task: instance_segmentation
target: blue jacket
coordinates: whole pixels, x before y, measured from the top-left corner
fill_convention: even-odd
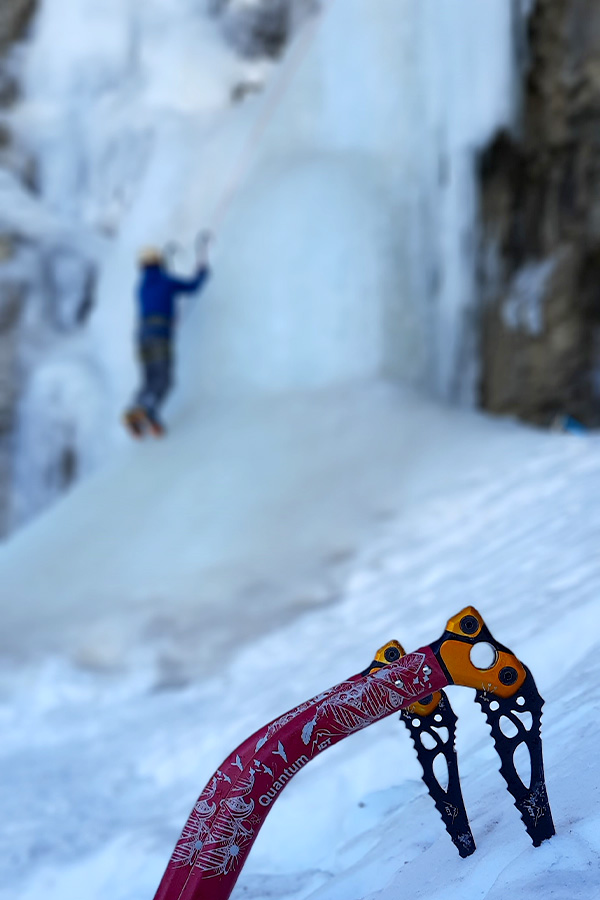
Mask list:
[[[140,318],[140,337],[170,337],[176,314],[175,297],[180,294],[192,294],[203,286],[209,275],[208,267],[202,267],[193,279],[179,279],[169,275],[160,265],[151,265],[144,269],[138,291]]]

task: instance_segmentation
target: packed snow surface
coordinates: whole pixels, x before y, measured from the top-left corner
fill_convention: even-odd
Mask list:
[[[207,448],[200,423],[177,422],[172,438],[160,445],[135,447],[6,547],[0,559],[6,626],[2,686],[1,897],[12,900],[150,900],[192,804],[221,760],[250,733],[283,711],[365,667],[378,647],[394,636],[412,650],[440,636],[447,618],[469,603],[480,609],[494,634],[530,666],[546,701],[543,730],[548,788],[557,830],[556,838],[534,850],[504,786],[487,726],[468,689],[449,690],[460,721],[457,741],[465,799],[478,849],[467,861],[459,859],[424,788],[409,737],[395,716],[329,750],[297,776],[274,806],[233,896],[357,900],[404,895],[428,900],[597,897],[600,836],[598,805],[598,638],[600,446],[597,439],[541,433],[431,406],[407,392],[379,387],[356,396],[297,398],[290,412],[270,406],[271,431],[265,436],[257,410],[237,409],[237,427]],[[219,540],[230,550],[220,577],[204,585],[204,543]],[[307,433],[300,465],[296,446],[308,399],[323,415],[320,434]],[[279,486],[265,488],[264,506],[246,492],[249,471],[261,485],[266,466]],[[249,573],[239,530],[246,530],[255,570]],[[314,562],[309,574],[298,569],[300,559]],[[55,603],[53,622],[43,607]],[[195,472],[189,456],[203,458]],[[232,437],[242,435],[243,454]]]

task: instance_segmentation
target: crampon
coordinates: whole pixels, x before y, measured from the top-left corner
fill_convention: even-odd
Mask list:
[[[455,748],[455,727],[457,719],[443,690],[448,684],[475,688],[475,699],[485,713],[501,763],[500,771],[535,847],[555,833],[545,785],[540,728],[543,702],[528,668],[492,637],[481,615],[470,606],[451,619],[440,639],[407,655],[396,640],[382,646],[367,669],[288,712],[247,738],[221,765],[202,792],[186,824],[156,894],[154,900],[228,900],[269,809],[292,777],[328,747],[398,711],[410,731],[423,772],[423,780],[461,857],[467,857],[476,850],[461,792]],[[522,780],[514,763],[515,750],[522,745],[529,754],[530,772],[529,784]],[[434,762],[440,754],[445,758],[448,774],[443,787],[434,772]],[[480,661],[482,646],[488,654],[484,669]]]

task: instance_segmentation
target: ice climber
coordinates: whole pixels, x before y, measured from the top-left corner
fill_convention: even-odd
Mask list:
[[[156,248],[146,248],[140,253],[139,262],[141,273],[138,290],[139,320],[137,339],[139,359],[142,371],[142,384],[131,407],[124,413],[124,423],[133,436],[140,437],[147,433],[160,437],[166,432],[160,417],[160,410],[172,386],[172,375],[174,355],[173,345],[177,311],[177,296],[183,294],[191,294],[201,289],[209,276],[207,257],[209,235],[202,235],[200,244],[197,273],[190,279],[176,278],[167,271],[164,254]]]

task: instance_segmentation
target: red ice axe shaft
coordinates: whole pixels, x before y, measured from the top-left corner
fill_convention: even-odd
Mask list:
[[[395,640],[382,647],[369,668],[286,713],[248,738],[225,760],[202,792],[185,826],[155,896],[155,900],[228,900],[253,844],[272,805],[291,778],[317,755],[355,732],[420,701],[430,702],[433,694],[451,683],[474,687],[483,697],[494,696],[505,703],[520,692],[531,691],[532,676],[512,653],[493,639],[480,615],[470,606],[448,622],[447,629],[439,640],[403,657]],[[536,806],[535,823],[538,828],[540,817],[546,815],[543,831],[534,835],[526,823],[535,844],[554,833],[545,790],[540,742],[539,754],[528,744],[532,757],[532,783],[523,788],[527,795],[524,799],[502,771],[525,821],[532,792],[541,803],[542,813]],[[470,662],[471,647],[480,642],[492,644],[495,652],[494,664],[483,671]],[[496,746],[503,760],[503,750],[495,736]]]

